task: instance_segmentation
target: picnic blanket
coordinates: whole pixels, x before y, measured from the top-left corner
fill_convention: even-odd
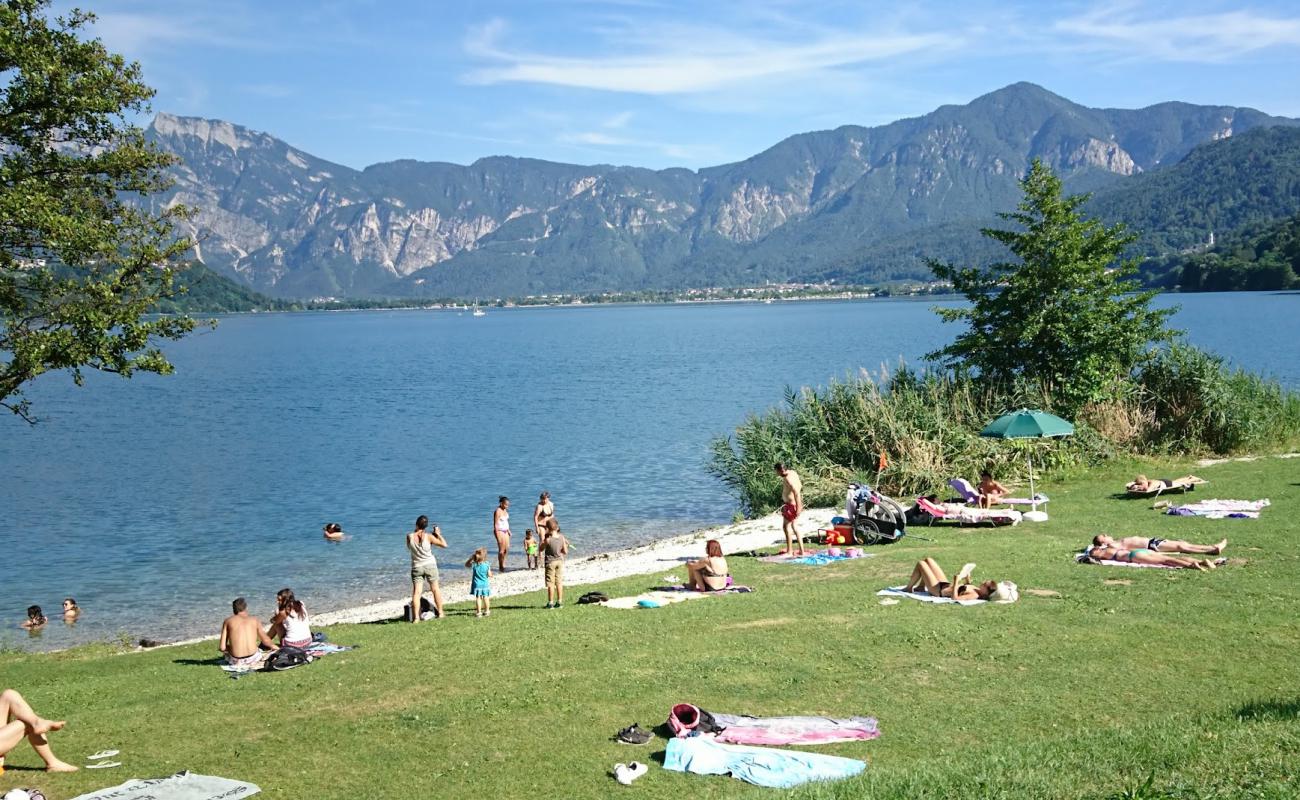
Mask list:
[[[1188,504],[1172,505],[1166,510],[1166,514],[1181,516],[1194,516],[1212,519],[1233,518],[1258,518],[1261,510],[1271,504],[1268,499],[1253,501],[1210,499]]]
[[[343,646],[324,641],[316,641],[304,648],[304,652],[314,660],[328,655],[353,650],[354,646]],[[250,666],[221,664],[221,669],[235,678],[258,671],[268,671],[269,653],[257,667]]]
[[[260,793],[260,787],[250,783],[219,777],[202,775],[184,771],[168,777],[149,779],[133,779],[116,786],[80,795],[73,800],[222,800],[247,797]]]
[[[853,556],[842,554],[833,556],[825,552],[819,552],[804,556],[776,555],[760,557],[758,561],[769,563],[794,564],[820,566],[840,561],[874,557],[873,553],[863,553]]]
[[[750,593],[754,591],[748,586],[734,585],[721,590],[710,592],[698,592],[683,586],[668,586],[658,587],[637,595],[614,598],[599,604],[605,607],[620,609],[631,609],[645,607],[641,605],[641,601],[649,601],[661,606],[684,601],[734,593]]]
[[[710,712],[714,722],[724,728],[714,736],[717,741],[735,744],[764,745],[816,744],[874,739],[879,736],[878,721],[871,717],[837,718],[806,716],[759,717]]]
[[[877,592],[877,596],[898,597],[908,598],[924,602],[942,604],[974,605],[986,603],[986,600],[956,600],[946,597],[938,597],[922,592],[906,592],[903,586],[885,588]]]
[[[808,752],[721,744],[705,736],[669,739],[665,755],[664,769],[708,775],[730,774],[735,778],[760,786],[774,788],[788,788],[812,781],[840,779],[857,775],[866,769],[866,763],[859,760]]]

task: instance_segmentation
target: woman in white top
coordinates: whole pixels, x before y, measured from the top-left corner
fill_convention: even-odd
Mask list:
[[[268,635],[273,639],[279,637],[281,646],[304,648],[312,642],[312,634],[309,624],[309,616],[302,602],[297,600],[291,588],[284,588],[277,593],[277,613],[272,617]]]
[[[509,498],[505,496],[499,496],[499,506],[493,511],[493,530],[498,549],[497,555],[499,571],[504,573],[511,535],[508,510],[510,503]]]

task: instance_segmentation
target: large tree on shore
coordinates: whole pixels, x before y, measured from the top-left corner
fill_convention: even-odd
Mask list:
[[[1098,399],[1113,379],[1132,370],[1152,344],[1171,339],[1174,334],[1165,324],[1173,309],[1154,310],[1149,307],[1155,291],[1137,291],[1137,261],[1123,259],[1124,250],[1135,238],[1120,224],[1108,227],[1095,220],[1084,219],[1078,210],[1088,195],[1062,196],[1062,182],[1036,158],[1021,183],[1024,195],[1016,211],[998,215],[1015,226],[1014,230],[985,228],[980,233],[1005,245],[1017,259],[981,267],[963,267],[932,261],[929,266],[940,280],[947,280],[970,302],[968,307],[935,309],[946,322],[967,322],[967,328],[950,345],[926,356],[951,368],[974,369],[987,379],[1009,383],[1026,380],[1052,397],[1057,409],[1071,413],[1087,402]]]
[[[192,319],[143,317],[159,298],[173,295],[172,266],[193,244],[175,234],[173,223],[185,210],[177,207],[155,213],[123,199],[125,194],[148,195],[169,185],[164,171],[172,159],[147,143],[130,118],[146,111],[153,91],[141,81],[139,65],[108,52],[99,39],[81,38],[94,16],[76,9],[59,18],[48,17],[49,0],[0,0],[0,406],[31,420],[23,386],[48,370],[69,370],[78,385],[86,368],[129,376],[138,371],[168,373],[173,369],[156,345],[158,339],[177,339],[194,328]]]

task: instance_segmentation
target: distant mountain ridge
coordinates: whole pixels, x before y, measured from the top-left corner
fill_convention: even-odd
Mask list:
[[[868,281],[925,275],[922,258],[982,257],[976,228],[1018,201],[1017,180],[1034,157],[1051,165],[1073,190],[1103,189],[1184,158],[1193,148],[1262,127],[1300,125],[1298,121],[1243,108],[1166,103],[1137,110],[1084,108],[1033,84],[1017,83],[958,106],[873,128],[850,126],[793,136],[746,160],[700,170],[575,165],[508,157],[483,158],[467,166],[403,160],[354,169],[319,159],[271,136],[224,122],[159,114],[146,134],[181,159],[175,188],[152,202],[195,205],[200,259],[211,268],[263,292],[283,297],[394,295],[489,296],[743,284],[822,277]]]

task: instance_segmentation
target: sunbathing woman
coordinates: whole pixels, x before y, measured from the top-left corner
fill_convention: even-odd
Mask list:
[[[1097,538],[1092,546],[1084,550],[1083,556],[1087,559],[1093,561],[1109,560],[1176,568],[1198,569],[1203,571],[1213,569],[1221,564],[1223,560],[1196,559],[1162,554],[1147,548],[1126,548],[1118,543],[1104,544],[1096,544]]]
[[[1167,478],[1149,479],[1144,474],[1139,474],[1132,483],[1128,484],[1127,488],[1132,491],[1142,493],[1173,488],[1180,486],[1186,486],[1206,482],[1195,475],[1188,475],[1172,479]]]
[[[706,544],[706,558],[688,562],[686,566],[688,573],[687,587],[701,592],[708,591],[719,591],[726,588],[729,569],[719,541],[711,538]]]
[[[1226,538],[1214,545],[1196,545],[1183,540],[1172,540],[1160,538],[1132,536],[1117,540],[1106,534],[1098,534],[1092,541],[1093,547],[1113,547],[1126,550],[1147,549],[1155,552],[1212,555],[1221,555],[1228,543]]]
[[[73,772],[79,768],[55,757],[48,743],[47,734],[62,729],[66,724],[62,721],[53,721],[39,717],[19,693],[11,688],[0,692],[0,768],[4,767],[4,757],[25,737],[44,762],[48,772]]]
[[[915,565],[911,578],[903,590],[908,592],[921,591],[935,597],[945,597],[957,600],[988,600],[998,589],[998,583],[990,580],[977,585],[970,583],[970,573],[965,569],[959,573],[954,581],[949,581],[942,569],[932,558],[924,558]]]

